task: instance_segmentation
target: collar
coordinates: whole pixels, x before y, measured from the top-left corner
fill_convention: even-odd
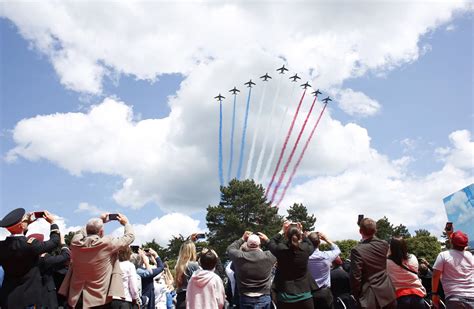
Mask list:
[[[12,234],[7,237],[15,237],[26,236],[23,234]]]

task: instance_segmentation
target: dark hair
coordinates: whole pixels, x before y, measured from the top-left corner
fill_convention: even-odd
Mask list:
[[[398,265],[401,266],[403,261],[408,259],[408,253],[406,241],[401,237],[392,237],[391,241],[390,242],[390,254],[388,258],[390,259]]]
[[[201,252],[199,260],[199,263],[204,270],[210,270],[214,269],[217,263],[217,257],[212,250],[208,250],[204,252],[204,249],[203,252]]]
[[[369,218],[365,218],[361,220],[360,225],[360,231],[363,235],[368,236],[372,236],[375,234],[376,230],[376,223],[373,219]]]
[[[301,232],[298,228],[293,226],[294,227],[290,227],[287,232],[287,237],[289,241],[289,244],[291,248],[295,249],[299,247],[299,241],[301,238]]]
[[[121,248],[118,253],[118,258],[120,262],[123,261],[129,261],[132,254],[132,251],[130,247],[128,246]]]
[[[319,247],[320,243],[320,238],[317,232],[313,232],[308,235],[308,238],[312,243],[315,248],[315,249]]]

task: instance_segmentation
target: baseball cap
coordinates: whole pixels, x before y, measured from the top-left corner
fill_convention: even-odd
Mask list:
[[[461,247],[466,247],[468,244],[468,236],[464,233],[461,231],[455,231],[451,236],[451,242],[454,246]]]
[[[258,248],[260,245],[260,237],[258,235],[252,234],[254,235],[250,235],[247,240],[247,244],[248,248]]]

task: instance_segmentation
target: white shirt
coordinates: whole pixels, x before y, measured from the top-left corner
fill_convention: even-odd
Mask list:
[[[131,302],[139,297],[139,295],[136,276],[137,277],[135,266],[129,261],[120,261],[120,267],[122,271],[122,279],[125,297],[125,301]]]
[[[474,258],[470,252],[452,249],[440,253],[435,262],[433,268],[442,272],[441,280],[445,294],[447,297],[455,295],[465,297],[474,297]]]
[[[421,282],[421,281],[416,273],[418,272],[418,263],[417,259],[414,255],[410,254],[408,256],[408,260],[403,261],[404,266],[411,270],[415,272],[415,273],[410,272],[398,265],[393,261],[387,258],[387,271],[390,278],[396,290],[409,289],[416,289],[422,293],[426,295],[426,291]]]

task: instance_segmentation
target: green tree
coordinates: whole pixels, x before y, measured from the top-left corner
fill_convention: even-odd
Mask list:
[[[64,235],[64,239],[67,246],[70,246],[71,242],[72,239],[75,233],[76,232],[71,231],[69,232],[68,233]]]
[[[424,258],[431,264],[433,264],[437,256],[441,250],[441,244],[436,237],[431,235],[427,230],[416,230],[414,236],[410,238],[406,239],[407,243],[408,251],[413,254],[418,258]]]
[[[334,241],[339,247],[341,251],[341,252],[340,256],[342,260],[344,260],[350,257],[350,255],[351,249],[355,247],[359,243],[357,240],[347,239],[346,240]]]
[[[160,245],[154,240],[153,238],[151,242],[147,242],[142,245],[143,248],[150,248],[156,251],[158,255],[162,260],[168,258],[169,258],[168,250]]]
[[[316,222],[316,217],[313,215],[308,215],[308,212],[306,207],[302,204],[294,203],[287,211],[288,214],[287,219],[294,222],[301,222],[301,223],[303,227],[303,231],[309,231],[313,230],[315,222]]]
[[[376,234],[375,235],[379,238],[388,241],[394,236],[398,237],[402,237],[406,239],[410,237],[412,237],[411,236],[407,228],[407,227],[402,224],[401,224],[397,226],[393,226],[390,222],[387,217],[384,216],[384,217],[380,219],[376,222],[377,230]]]
[[[241,237],[245,230],[264,233],[270,238],[279,231],[283,222],[282,217],[278,215],[278,209],[272,206],[265,199],[263,186],[255,184],[254,180],[247,180],[241,181],[233,179],[227,187],[221,187],[221,200],[218,206],[208,205],[206,219],[209,232],[207,239],[211,247],[215,249],[220,256],[224,256],[227,247],[231,242]]]

